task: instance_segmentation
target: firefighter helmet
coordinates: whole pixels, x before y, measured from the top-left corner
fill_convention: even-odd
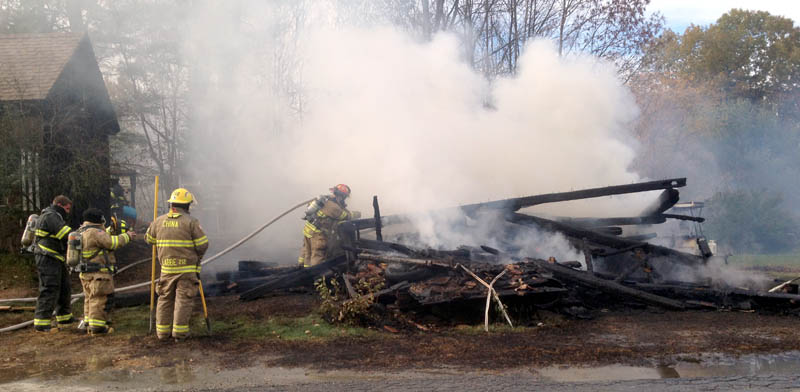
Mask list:
[[[351,191],[349,186],[345,184],[338,184],[329,190],[335,194],[333,195],[342,195],[348,198],[351,192]]]
[[[168,203],[187,204],[191,203],[193,201],[193,197],[191,193],[187,189],[183,188],[178,188],[173,191],[169,200],[167,200]]]

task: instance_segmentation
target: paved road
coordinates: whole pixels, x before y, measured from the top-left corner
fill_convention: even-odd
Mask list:
[[[250,392],[261,391],[378,391],[386,392],[429,391],[455,392],[476,391],[501,391],[518,392],[522,390],[551,391],[601,391],[605,390],[661,392],[674,391],[753,391],[800,390],[800,376],[763,376],[712,378],[612,381],[581,383],[554,383],[523,377],[509,377],[501,375],[483,375],[479,376],[454,376],[405,379],[373,380],[343,380],[331,382],[320,382],[285,385],[272,385],[201,390],[208,392],[246,391]]]
[[[124,390],[129,391],[202,391],[206,392],[259,391],[296,391],[300,392],[363,391],[399,392],[416,391],[501,391],[516,392],[529,390],[544,391],[638,391],[655,392],[678,391],[755,391],[800,390],[800,369],[781,373],[763,373],[745,376],[731,375],[696,378],[659,378],[679,375],[675,370],[669,371],[644,368],[602,368],[600,373],[594,372],[588,382],[557,382],[552,380],[585,380],[579,368],[529,369],[466,372],[455,369],[439,369],[431,371],[363,372],[349,370],[321,371],[299,368],[278,368],[255,366],[248,368],[228,370],[183,364],[178,366],[136,371],[128,369],[106,369],[95,372],[82,372],[69,376],[39,377],[0,385],[3,392],[23,392],[56,389],[66,391]],[[619,381],[596,381],[611,379]]]

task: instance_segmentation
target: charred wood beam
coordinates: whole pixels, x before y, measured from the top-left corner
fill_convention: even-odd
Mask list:
[[[407,281],[403,281],[398,283],[397,283],[385,289],[379,291],[374,294],[375,299],[376,298],[380,297],[383,295],[389,294],[399,290],[407,289],[410,285],[411,284]]]
[[[587,269],[588,272],[593,274],[594,272],[592,256],[592,252],[590,247],[586,238],[582,238],[582,249],[584,256]]]
[[[679,200],[679,190],[672,188],[668,188],[663,191],[659,196],[657,200],[640,213],[640,216],[645,216],[658,215],[663,213],[667,210],[673,207]]]
[[[515,211],[523,208],[541,204],[592,198],[649,191],[682,187],[686,185],[686,178],[677,178],[664,180],[646,182],[634,184],[594,188],[582,190],[538,195],[494,201],[485,203],[479,203],[461,206],[460,208],[466,212],[470,213],[482,208],[503,209],[509,209]]]
[[[622,238],[630,241],[639,242],[646,241],[657,237],[657,233],[647,233],[645,234],[635,235],[623,237]]]
[[[664,223],[667,219],[662,215],[655,215],[653,216],[629,217],[594,218],[570,218],[562,217],[554,218],[554,220],[558,222],[576,226],[587,227],[618,226],[623,225],[634,225],[657,224]]]
[[[645,258],[643,253],[637,248],[635,252],[634,262],[623,271],[619,276],[614,279],[614,282],[619,283],[628,278],[632,274],[636,271],[640,269],[644,270],[645,266]]]
[[[586,273],[555,264],[549,263],[543,260],[529,259],[523,261],[534,264],[544,270],[552,273],[558,279],[568,280],[612,294],[632,297],[647,303],[660,306],[671,309],[685,309],[686,305],[678,301],[639,290],[611,281],[596,277]]]
[[[354,289],[350,280],[356,278],[348,274],[343,274],[342,278],[343,280],[348,293],[351,299],[355,299],[359,296],[358,295]]]
[[[470,249],[466,247],[455,250],[419,249],[414,249],[402,244],[390,242],[361,239],[356,242],[356,247],[349,247],[345,246],[342,248],[358,253],[367,250],[374,250],[386,252],[398,252],[412,257],[421,258],[437,258],[441,259],[452,258],[470,259],[472,254]]]
[[[705,221],[705,219],[706,218],[683,215],[675,214],[661,214],[666,218],[679,220],[692,221],[701,223]]]
[[[415,250],[401,244],[383,241],[379,241],[362,238],[357,241],[353,249],[343,248],[346,250],[351,250],[357,253],[364,249],[368,249],[389,252],[397,252],[412,256],[417,254]]]
[[[594,227],[596,228],[592,228],[592,230],[602,234],[616,236],[621,235],[623,232],[622,228],[618,227]]]
[[[441,260],[425,259],[412,258],[389,256],[363,252],[358,255],[358,259],[389,263],[401,263],[428,266],[433,266],[447,268],[453,268],[456,264]]]
[[[383,241],[382,232],[382,224],[379,205],[377,196],[373,196],[374,221],[377,241]]]
[[[595,255],[604,257],[608,257],[620,254],[642,248],[645,244],[641,243],[639,244],[617,250],[612,252],[599,252],[595,253]]]
[[[663,223],[668,219],[672,219],[699,222],[704,222],[705,218],[674,214],[656,214],[656,215],[633,217],[590,218],[575,218],[559,217],[552,219],[558,222],[576,226],[587,227],[621,226],[628,225],[642,225],[659,224]]]
[[[239,298],[244,301],[257,299],[273,291],[289,288],[305,286],[309,286],[313,284],[315,280],[324,275],[325,275],[346,264],[346,257],[340,256],[326,261],[310,268],[297,269],[279,276],[272,276],[270,280],[241,294]]]
[[[800,294],[772,293],[761,291],[755,291],[733,288],[721,289],[688,285],[666,284],[636,283],[636,287],[649,292],[679,298],[712,302],[715,306],[733,308],[740,308],[739,304],[746,301],[754,301],[757,311],[770,311],[785,312],[800,308]]]
[[[464,205],[458,207],[441,210],[446,211],[459,209],[470,215],[481,209],[489,209],[517,211],[522,208],[548,203],[601,197],[658,190],[666,190],[686,186],[686,177],[615,186],[603,187],[574,191],[530,196]],[[345,222],[339,226],[346,226],[353,230],[357,230],[375,227],[375,219],[367,218]],[[412,214],[381,216],[382,226],[410,221],[416,215]]]
[[[440,293],[428,295],[421,295],[409,290],[410,295],[421,305],[451,304],[458,301],[485,300],[487,295],[485,290],[472,290],[468,291]],[[502,298],[509,297],[520,297],[533,298],[538,297],[547,298],[560,297],[567,294],[569,290],[565,288],[544,286],[542,287],[532,287],[526,290],[504,289],[495,289],[497,295]]]
[[[533,225],[537,227],[556,232],[560,232],[570,237],[577,238],[585,238],[589,241],[602,245],[617,249],[621,249],[631,247],[641,247],[646,253],[657,255],[668,256],[675,260],[686,264],[693,265],[705,262],[700,257],[668,248],[651,244],[627,240],[619,237],[609,236],[597,233],[590,230],[575,227],[543,218],[517,213],[512,213],[507,216],[507,220],[513,223],[524,225]]]

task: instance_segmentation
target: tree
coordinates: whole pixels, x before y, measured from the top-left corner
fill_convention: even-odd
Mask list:
[[[725,92],[727,99],[745,98],[755,103],[766,102],[783,114],[796,114],[798,107],[782,107],[789,99],[794,101],[800,88],[800,27],[796,27],[791,19],[772,15],[763,11],[749,11],[734,9],[719,18],[716,23],[707,27],[691,26],[681,35],[670,32],[663,35],[654,46],[650,59],[656,71],[666,74],[673,78],[689,80],[696,84],[708,83]]]
[[[737,253],[780,252],[795,249],[798,238],[797,221],[786,209],[781,196],[773,192],[762,191],[731,191],[718,193],[708,201],[709,221],[705,224],[706,234],[717,241],[721,245]]]
[[[553,41],[563,55],[578,53],[590,54],[616,63],[625,80],[636,70],[646,44],[661,31],[663,21],[658,14],[646,15],[645,10],[651,0],[381,0],[363,0],[359,1],[338,1],[339,6],[358,14],[358,20],[374,20],[378,23],[388,22],[407,30],[424,40],[430,40],[436,32],[451,32],[458,36],[463,48],[464,59],[488,78],[516,72],[517,61],[526,43],[532,39],[547,39]]]
[[[709,223],[719,240],[733,246],[752,247],[751,251],[786,249],[789,243],[778,241],[777,236],[792,238],[784,222],[793,222],[793,216],[800,212],[800,205],[781,203],[800,191],[800,184],[789,179],[800,177],[800,162],[796,158],[800,152],[800,129],[797,103],[788,98],[798,96],[796,71],[799,67],[797,33],[792,21],[763,12],[732,10],[708,27],[691,26],[681,35],[668,30],[649,47],[643,70],[630,82],[642,112],[636,127],[636,134],[644,151],[636,162],[637,170],[652,177],[687,175],[694,179],[692,193],[685,195],[695,199],[714,198],[717,208]],[[783,220],[770,218],[768,210],[762,222],[740,222],[749,213],[736,210],[747,208],[769,208],[782,214]]]

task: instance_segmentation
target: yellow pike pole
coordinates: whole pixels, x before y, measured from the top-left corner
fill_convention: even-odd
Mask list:
[[[149,331],[150,335],[153,331],[153,326],[155,321],[154,314],[155,309],[154,305],[155,299],[155,276],[156,268],[157,248],[156,244],[152,244],[152,257],[150,291],[150,310]],[[158,208],[158,198],[159,178],[156,174],[155,179],[154,214],[154,223],[158,216],[157,206]]]
[[[208,333],[210,336],[212,332],[211,327],[210,321],[208,315],[207,306],[204,294],[202,282],[199,278],[199,274],[198,272],[199,294],[200,292],[201,301],[203,308],[204,315]]]

